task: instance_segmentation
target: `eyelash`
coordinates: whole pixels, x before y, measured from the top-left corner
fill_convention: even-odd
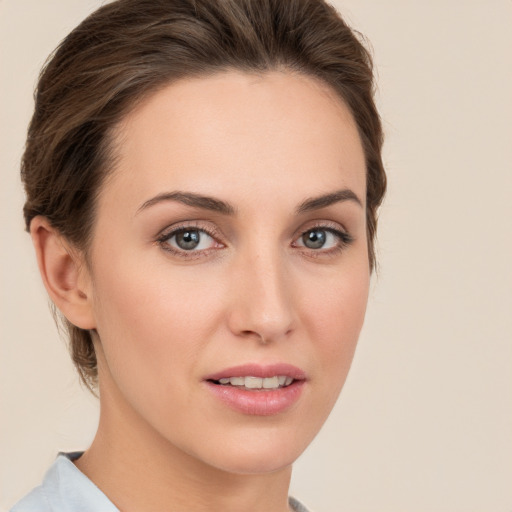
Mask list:
[[[324,222],[314,225],[303,231],[299,235],[294,241],[292,246],[299,248],[314,258],[334,256],[341,252],[353,243],[354,239],[350,234]],[[163,250],[183,259],[193,260],[206,256],[220,247],[215,247],[199,250],[190,250],[178,249],[169,245],[168,240],[182,232],[191,231],[197,231],[206,234],[216,241],[222,247],[226,246],[217,240],[222,237],[220,232],[208,226],[193,222],[189,222],[181,225],[175,226],[170,229],[165,230],[155,241]],[[336,246],[329,249],[312,249],[305,246],[299,246],[293,245],[296,241],[301,239],[304,235],[315,230],[328,232],[338,238],[339,242]]]
[[[162,249],[174,255],[183,259],[196,259],[204,256],[217,249],[216,247],[195,251],[189,251],[177,249],[169,245],[166,241],[180,233],[188,231],[197,231],[207,234],[219,244],[225,245],[218,241],[218,239],[223,237],[220,232],[208,226],[201,225],[201,223],[189,222],[181,225],[174,226],[170,229],[165,230],[157,239],[156,242]]]
[[[318,258],[323,257],[333,257],[340,253],[353,243],[354,239],[349,233],[331,225],[324,223],[318,223],[320,224],[314,225],[303,231],[300,234],[295,240],[300,240],[307,233],[315,231],[324,231],[333,235],[338,239],[338,243],[333,247],[329,249],[311,249],[304,246],[297,246],[307,252],[310,257]]]

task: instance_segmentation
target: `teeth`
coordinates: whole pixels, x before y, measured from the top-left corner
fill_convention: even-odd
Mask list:
[[[263,381],[263,388],[266,389],[275,389],[279,387],[279,381],[277,376],[269,378],[264,378]]]
[[[263,384],[263,380],[262,378],[254,377],[245,377],[245,387],[249,389],[261,389]]]
[[[237,377],[223,378],[219,379],[219,383],[223,385],[228,385],[240,387],[244,387],[247,389],[277,389],[289,385],[293,382],[293,378],[288,376],[277,376],[262,378],[251,376],[245,377]]]

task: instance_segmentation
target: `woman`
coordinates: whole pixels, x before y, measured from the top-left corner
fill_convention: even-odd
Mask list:
[[[332,409],[346,377],[363,321],[374,258],[376,215],[386,187],[381,157],[382,131],[373,100],[373,77],[368,53],[333,8],[319,0],[117,0],[97,10],[66,38],[41,74],[22,167],[27,199],[24,212],[45,287],[68,329],[73,359],[83,381],[100,399],[100,422],[93,444],[84,452],[59,455],[41,485],[15,506],[12,511],[102,510],[140,511],[187,510],[304,511],[305,507],[288,495],[291,466],[316,435]]]

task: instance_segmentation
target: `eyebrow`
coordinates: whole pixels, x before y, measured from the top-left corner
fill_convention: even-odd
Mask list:
[[[362,202],[356,194],[351,189],[343,189],[331,193],[307,199],[298,206],[297,211],[298,214],[305,213],[327,207],[338,202],[353,201],[362,207],[363,206]]]
[[[234,207],[228,203],[219,199],[190,192],[183,192],[177,191],[175,192],[164,193],[156,196],[142,204],[137,213],[161,202],[172,201],[180,202],[186,205],[194,207],[217,212],[226,215],[233,215],[237,212]]]
[[[232,216],[236,214],[236,208],[227,202],[219,199],[190,192],[175,191],[175,192],[162,193],[150,199],[142,204],[137,211],[138,213],[152,206],[162,202],[175,201],[189,206],[217,212],[226,215]],[[327,207],[338,202],[353,201],[362,207],[362,202],[352,190],[348,189],[343,189],[334,192],[311,198],[305,200],[296,209],[297,214],[301,214]]]

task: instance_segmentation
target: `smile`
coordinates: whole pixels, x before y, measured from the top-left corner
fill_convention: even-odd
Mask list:
[[[286,412],[299,401],[307,380],[305,372],[295,366],[283,363],[270,365],[249,364],[225,369],[215,374],[207,376],[204,380],[207,388],[220,403],[229,408],[245,415],[270,416]]]
[[[268,389],[270,390],[277,389],[289,386],[294,380],[291,376],[281,375],[279,376],[275,376],[262,378],[253,376],[239,377],[232,377],[222,378],[215,382],[221,385],[228,386],[232,386],[243,389],[250,390],[261,390]]]

